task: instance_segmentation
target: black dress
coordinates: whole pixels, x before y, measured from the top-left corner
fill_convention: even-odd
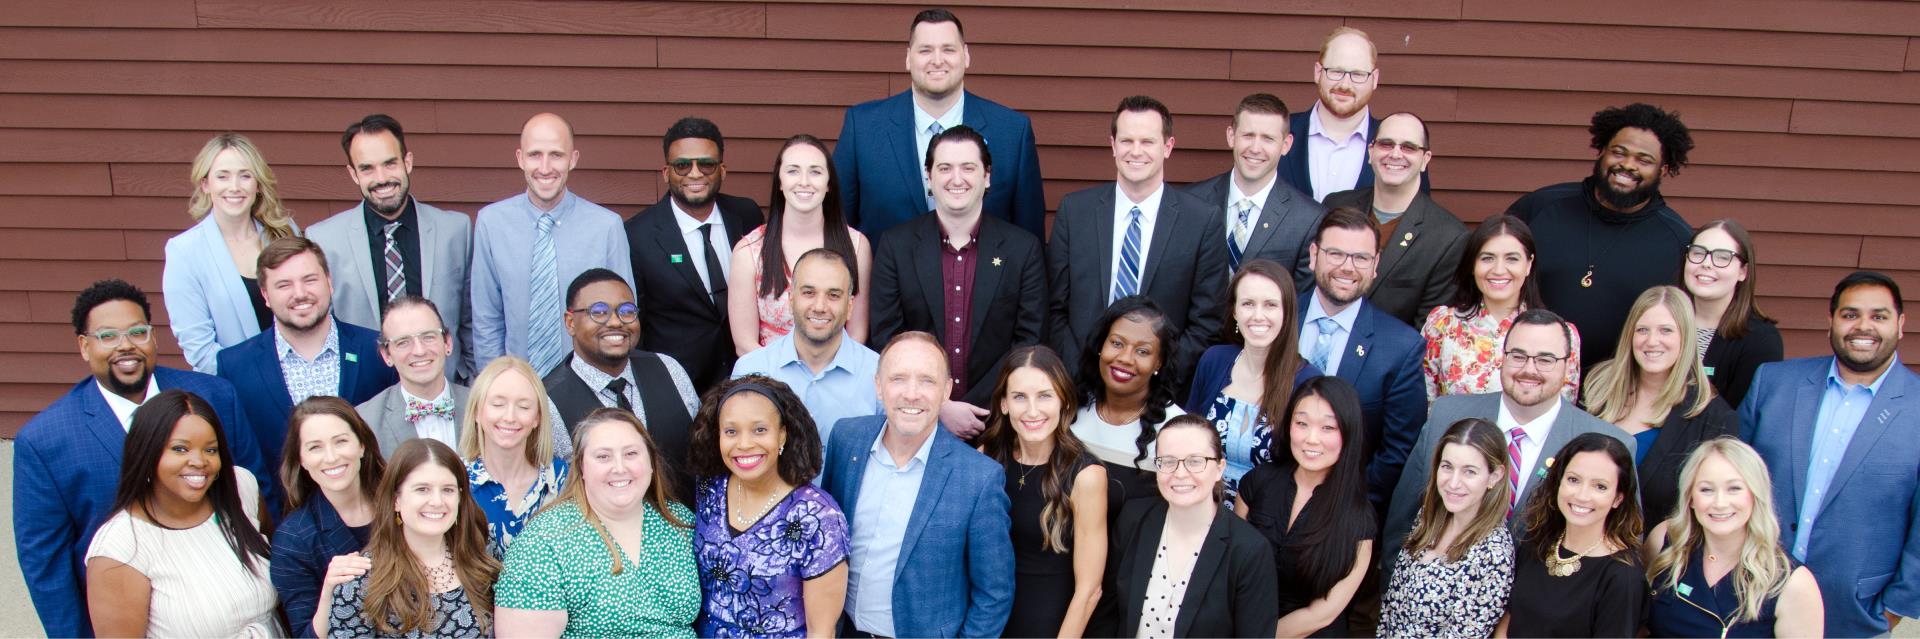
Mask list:
[[[249,300],[257,321],[262,331],[272,328],[274,318],[265,301],[257,279],[242,277],[243,288],[247,291]]]
[[[1248,504],[1248,522],[1272,543],[1278,584],[1278,611],[1281,618],[1327,595],[1327,590],[1315,591],[1301,572],[1299,564],[1301,548],[1295,546],[1294,533],[1305,530],[1304,524],[1310,521],[1308,514],[1323,493],[1317,489],[1290,527],[1287,522],[1297,490],[1293,475],[1294,465],[1288,461],[1255,467],[1240,482],[1240,498]],[[1377,531],[1372,508],[1364,503],[1350,517],[1363,518],[1359,526],[1367,532],[1363,539],[1377,539]],[[1346,637],[1348,631],[1345,615],[1341,613],[1327,626],[1313,633],[1310,637]],[[1318,548],[1311,552],[1340,552],[1352,554],[1354,549]]]
[[[1650,637],[1773,637],[1777,619],[1776,608],[1778,595],[1765,599],[1757,619],[1752,621],[1736,621],[1736,613],[1741,603],[1734,586],[1735,576],[1731,571],[1710,587],[1705,582],[1701,548],[1696,548],[1690,553],[1678,589],[1667,587],[1667,573],[1656,575],[1647,624]],[[1788,559],[1793,569],[1801,565],[1789,555]]]
[[[1581,557],[1578,571],[1564,577],[1550,576],[1534,542],[1522,543],[1517,553],[1512,591],[1508,604],[1508,637],[1632,637],[1637,635],[1645,618],[1647,585],[1644,569],[1634,549],[1624,550],[1611,557]],[[1561,557],[1572,557],[1576,552],[1562,546]]]
[[[1016,575],[1012,609],[1003,633],[1006,637],[1052,637],[1057,635],[1074,592],[1073,555],[1069,552],[1054,552],[1045,548],[1046,533],[1040,518],[1047,501],[1042,490],[1044,467],[1014,463],[1006,469],[1006,490],[1010,498],[1011,534],[1015,556]],[[1084,459],[1071,469],[1067,477],[1067,489],[1071,495],[1074,478],[1091,462]],[[1063,533],[1063,541],[1069,550],[1075,547],[1070,525]]]

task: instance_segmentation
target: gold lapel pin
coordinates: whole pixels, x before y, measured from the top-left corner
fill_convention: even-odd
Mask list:
[[[998,257],[993,257],[992,262],[993,266],[998,267],[1002,266],[1002,258]]]
[[[1409,246],[1409,243],[1414,237],[1413,233],[1409,232],[1404,235],[1402,242],[1401,240],[1400,246],[1405,247]]]

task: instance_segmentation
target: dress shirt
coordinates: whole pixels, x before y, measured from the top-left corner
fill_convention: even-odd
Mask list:
[[[883,444],[888,427],[883,427],[870,448],[852,521],[848,556],[849,568],[845,607],[858,629],[882,637],[895,637],[893,613],[893,587],[906,531],[917,500],[936,433],[926,433],[924,441],[904,466],[898,465]]]
[[[1368,161],[1367,144],[1370,121],[1370,107],[1364,107],[1358,116],[1359,122],[1355,130],[1344,140],[1334,140],[1321,126],[1321,106],[1317,101],[1308,118],[1308,140],[1309,174],[1313,196],[1316,201],[1324,201],[1327,195],[1355,188],[1362,168]]]
[[[843,418],[881,414],[883,410],[877,396],[875,381],[878,371],[879,355],[842,332],[839,348],[824,370],[816,373],[799,357],[794,341],[796,337],[792,332],[740,358],[733,369],[733,377],[749,374],[764,375],[787,384],[802,400],[815,422],[823,444],[829,440],[834,425]]]
[[[458,451],[458,426],[452,415],[424,415],[412,423],[419,438],[430,438],[446,444],[451,448]],[[451,402],[451,384],[443,383],[441,392],[432,399],[420,398],[406,391],[405,387],[401,385],[402,398],[408,402],[431,403],[443,400]]]
[[[972,312],[972,297],[979,254],[978,245],[979,223],[978,219],[961,249],[952,248],[951,236],[944,232],[940,245],[942,255],[941,264],[943,301],[942,342],[948,350],[949,373],[953,383],[949,400],[959,400],[965,395],[970,348],[970,319]]]
[[[1242,199],[1251,199],[1253,203],[1252,211],[1249,216],[1249,238],[1251,234],[1251,228],[1257,221],[1275,185],[1280,180],[1277,173],[1269,177],[1266,184],[1251,194],[1242,193],[1237,183],[1231,176],[1226,180],[1228,184],[1227,197],[1225,204],[1225,229],[1227,238],[1232,239],[1237,220],[1237,210],[1235,205]]]
[[[917,100],[908,100],[913,106],[914,124],[915,128],[914,135],[917,153],[912,162],[916,173],[920,174],[923,184],[923,189],[929,192],[927,196],[928,206],[925,212],[933,210],[934,206],[929,179],[923,167],[933,135],[930,131],[931,125],[938,122],[942,131],[963,124],[965,99],[955,100],[952,107],[941,117],[935,118],[923,110]]]
[[[628,363],[618,376],[611,376],[588,363],[576,351],[570,359],[569,367],[586,386],[594,390],[594,396],[603,407],[613,408],[618,406],[617,401],[606,387],[616,377],[627,382],[624,393],[633,413],[643,424],[647,423],[646,409],[641,399],[640,390],[631,369],[630,360],[622,360]],[[657,354],[674,383],[678,394],[689,415],[698,415],[698,396],[693,388],[690,377],[677,361],[665,354]],[[547,407],[550,423],[566,432],[571,432],[569,426],[563,420],[554,403],[549,400]]]
[[[1805,489],[1800,501],[1799,520],[1792,550],[1796,559],[1805,560],[1812,531],[1836,471],[1848,449],[1850,442],[1878,391],[1887,378],[1887,372],[1903,365],[1896,355],[1886,370],[1869,385],[1848,385],[1839,375],[1836,361],[1831,365],[1817,414]]]
[[[1145,291],[1144,282],[1150,258],[1150,248],[1158,212],[1166,187],[1164,183],[1142,201],[1135,204],[1116,182],[1112,245],[1109,275],[1107,286],[1110,291],[1114,287],[1113,283],[1118,281],[1121,268],[1123,248],[1130,222],[1129,215],[1131,209],[1137,206],[1141,211],[1141,227],[1139,263],[1140,271],[1141,291]]]
[[[727,242],[728,234],[724,219],[720,213],[717,201],[710,200],[714,205],[705,221],[696,220],[669,197],[669,202],[675,221],[690,252],[685,259],[690,262],[711,293],[715,282],[725,283],[730,275],[732,247]],[[701,226],[711,223],[713,227],[708,244],[712,246],[719,263],[722,272],[717,281],[709,275],[701,243]]]
[[[1526,439],[1520,443],[1521,461],[1519,472],[1521,494],[1516,496],[1516,503],[1524,505],[1526,497],[1524,492],[1530,479],[1528,474],[1536,465],[1537,461],[1543,453],[1546,439],[1549,436],[1564,402],[1558,395],[1551,402],[1551,406],[1546,413],[1526,424],[1519,423],[1509,410],[1507,400],[1504,396],[1500,400],[1496,418],[1496,425],[1502,433],[1505,440],[1510,443],[1512,438],[1508,435],[1515,426],[1521,428],[1526,435]]]
[[[569,191],[551,211],[540,211],[524,192],[484,207],[476,219],[470,287],[472,300],[474,359],[476,369],[505,353],[525,357],[528,351],[533,246],[538,220],[544,213],[554,216],[552,236],[556,252],[556,274],[561,291],[579,274],[594,267],[611,269],[632,286],[631,256],[620,216]],[[557,316],[550,321],[563,322],[565,318]]]
[[[385,248],[386,244],[385,225],[391,221],[398,221],[400,225],[395,232],[395,242],[402,259],[406,293],[415,296],[424,296],[421,265],[418,216],[413,198],[409,195],[396,220],[389,220],[375,213],[369,204],[363,200],[362,210],[368,236],[373,278],[379,312],[383,317],[389,301],[386,297],[386,284],[388,275],[386,271]]]
[[[1323,370],[1326,375],[1336,375],[1345,352],[1346,346],[1364,300],[1357,300],[1337,314],[1329,316],[1322,305],[1320,292],[1316,290],[1309,298],[1309,304],[1302,316],[1298,342],[1300,355],[1304,358],[1314,352],[1320,333],[1315,321],[1322,317],[1331,317],[1339,327],[1330,337],[1330,347]]]
[[[328,318],[329,328],[325,342],[318,354],[311,360],[304,358],[287,342],[277,326],[272,329],[279,358],[280,368],[292,402],[296,405],[312,396],[338,396],[341,369],[338,322]]]
[[[134,412],[146,401],[150,400],[158,394],[159,390],[154,376],[150,373],[145,394],[140,404],[136,404],[122,396],[110,391],[96,379],[96,386],[116,418],[125,430],[130,430],[131,419]]]

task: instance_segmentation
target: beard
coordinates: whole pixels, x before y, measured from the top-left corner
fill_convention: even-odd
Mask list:
[[[1656,172],[1652,178],[1641,181],[1638,175],[1627,169],[1617,168],[1610,173],[1601,160],[1596,160],[1593,175],[1598,184],[1597,193],[1600,200],[1614,210],[1632,210],[1649,201],[1657,191],[1661,180],[1660,175]],[[1624,192],[1616,190],[1610,181],[1611,173],[1622,173],[1632,176],[1638,184],[1632,189]]]
[[[390,219],[403,209],[409,200],[409,195],[407,185],[403,183],[387,183],[374,185],[363,192],[363,197],[369,206],[376,214]],[[389,185],[395,185],[400,187],[399,192],[391,203],[383,203],[370,194],[371,189]]]
[[[1863,357],[1845,346],[1848,336],[1838,335],[1830,333],[1830,343],[1838,363],[1849,371],[1857,373],[1870,373],[1880,369],[1887,364],[1897,349],[1897,342],[1881,339],[1879,348]]]
[[[713,187],[710,187],[705,195],[697,197],[690,197],[679,187],[675,186],[669,187],[669,194],[673,201],[683,209],[690,209],[702,207],[713,201],[713,194],[717,192],[717,184]]]
[[[123,382],[118,375],[109,374],[102,380],[107,389],[114,394],[124,397],[139,397],[144,396],[152,375],[152,368],[149,366],[144,368],[133,382]]]

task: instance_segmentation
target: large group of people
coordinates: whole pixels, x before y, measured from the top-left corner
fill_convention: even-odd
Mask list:
[[[51,636],[1288,637],[1881,636],[1920,606],[1920,381],[1896,355],[1905,320],[1900,285],[1882,273],[1853,272],[1832,289],[1829,355],[1784,361],[1780,332],[1754,299],[1759,273],[1749,233],[1731,218],[1690,228],[1660,195],[1660,181],[1683,168],[1694,143],[1678,115],[1645,103],[1601,109],[1592,119],[1593,172],[1583,180],[1541,188],[1472,228],[1429,196],[1434,146],[1419,115],[1368,110],[1382,73],[1365,32],[1335,29],[1311,71],[1321,99],[1299,114],[1268,93],[1243,98],[1226,130],[1233,166],[1191,186],[1166,182],[1174,116],[1152,96],[1121,99],[1110,124],[1115,181],[1065,195],[1048,230],[1032,124],[1024,114],[965,91],[968,49],[959,17],[935,8],[908,25],[909,91],[849,109],[836,144],[796,134],[777,151],[767,206],[722,192],[727,169],[719,126],[690,116],[665,131],[660,172],[668,195],[628,220],[567,188],[580,154],[568,121],[548,112],[527,119],[515,154],[527,187],[468,216],[417,202],[408,182],[414,161],[399,121],[375,114],[347,126],[340,142],[362,204],[302,229],[282,205],[262,151],[238,133],[215,136],[193,162],[192,227],[168,242],[162,291],[172,334],[193,371],[158,366],[161,333],[146,293],[120,279],[101,280],[77,295],[71,319],[89,375],[23,427],[15,446],[15,544],[40,622]]]

